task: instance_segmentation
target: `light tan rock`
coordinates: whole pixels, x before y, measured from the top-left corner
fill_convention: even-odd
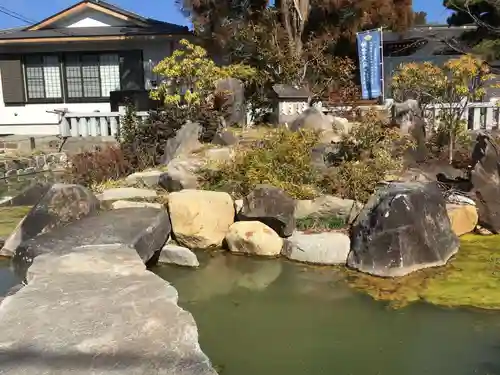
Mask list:
[[[453,230],[457,236],[460,236],[474,231],[478,222],[478,218],[477,207],[470,205],[463,205],[447,204],[446,206],[448,215],[450,219]]]
[[[169,194],[168,199],[168,205],[172,226],[172,230],[177,241],[181,245],[191,249],[207,249],[221,246],[224,239],[231,225],[234,221],[235,212],[233,200],[228,193],[219,192],[187,189]]]
[[[265,256],[278,256],[280,253],[283,246],[283,239],[272,229],[263,223],[258,221],[241,221],[233,224],[229,229],[229,231],[226,236],[226,241],[231,252]]]

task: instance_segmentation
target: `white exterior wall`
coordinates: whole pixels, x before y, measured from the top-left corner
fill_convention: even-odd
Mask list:
[[[66,17],[52,25],[57,28],[63,28],[68,27],[72,28],[77,27],[87,27],[110,26],[125,26],[131,24],[122,20],[103,13],[97,12],[93,10],[89,9],[81,12],[73,16]]]
[[[59,134],[60,115],[46,112],[65,109],[70,112],[110,112],[110,103],[69,103],[41,104],[29,104],[18,106],[5,106],[3,99],[2,87],[0,83],[0,134],[41,135]],[[156,38],[152,35],[149,40],[125,40],[113,42],[89,42],[8,46],[0,46],[0,53],[12,53],[13,49],[17,53],[58,52],[87,51],[108,51],[135,50],[139,49],[143,51],[144,83],[146,89],[152,89],[151,82],[156,80],[159,84],[159,77],[152,72],[152,68],[165,57],[172,53],[172,47],[177,42],[173,39],[165,38]],[[92,27],[101,26],[128,26],[129,22],[92,10],[88,9],[71,16],[66,17],[57,22],[55,26],[61,28]]]
[[[50,135],[59,133],[59,115],[54,113],[49,113],[46,111],[60,110],[65,109],[70,112],[111,112],[110,103],[95,102],[97,103],[68,103],[38,104],[28,104],[20,106],[5,106],[3,99],[2,88],[0,84],[0,134],[41,135]],[[160,41],[141,42],[141,49],[136,42],[129,41],[126,46],[122,43],[117,44],[101,43],[98,45],[88,45],[81,50],[95,51],[105,50],[142,49],[143,53],[144,75],[144,84],[146,89],[152,89],[151,81],[159,81],[159,77],[152,72],[152,68],[165,57],[172,53],[172,41],[164,39]],[[43,47],[36,48],[41,52],[46,51]],[[35,52],[33,46],[29,50]],[[53,47],[49,50],[53,51],[57,49]],[[62,46],[58,46],[58,51]],[[146,47],[143,43],[147,43]]]

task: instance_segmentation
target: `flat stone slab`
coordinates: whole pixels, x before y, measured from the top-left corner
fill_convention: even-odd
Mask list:
[[[90,247],[63,255],[45,254],[36,258],[28,274],[28,284],[15,294],[4,299],[0,307],[0,373],[4,375],[118,375],[158,374],[165,375],[218,375],[199,346],[197,327],[191,314],[177,306],[177,292],[170,284],[145,269],[143,262],[132,248],[117,245]]]
[[[159,203],[145,202],[128,201],[124,200],[120,200],[112,203],[112,205],[111,205],[113,209],[134,208],[141,207],[150,207],[160,209],[164,209],[163,205]]]
[[[18,276],[24,278],[27,270],[34,258],[42,254],[49,254],[62,255],[92,246],[118,244],[135,249],[144,263],[148,262],[162,247],[168,239],[171,229],[170,220],[166,211],[153,208],[125,208],[117,210],[106,211],[87,217],[55,230],[38,236],[22,243],[17,249],[13,259],[14,270]]]
[[[21,243],[37,236],[41,234],[62,226],[98,211],[100,204],[92,192],[80,185],[55,183],[57,184],[47,184],[47,190],[44,195],[40,197],[38,202],[23,219],[16,228],[6,240],[0,255],[12,257]]]
[[[130,187],[125,187],[121,188],[114,188],[105,190],[100,194],[97,195],[97,198],[101,201],[107,201],[128,199],[141,198],[150,198],[157,197],[157,194],[155,190],[145,189]]]
[[[161,174],[162,176],[165,172],[157,170],[148,171],[138,172],[132,174],[128,176],[125,180],[126,183],[132,185],[139,183],[143,183],[145,186],[153,188],[157,187]]]

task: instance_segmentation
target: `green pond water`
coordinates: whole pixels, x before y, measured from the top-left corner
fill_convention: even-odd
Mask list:
[[[0,297],[5,296],[10,289],[22,281],[14,275],[10,268],[10,260],[0,258]]]
[[[425,375],[500,375],[500,312],[459,309],[446,309],[424,304],[414,304],[402,309],[395,310],[347,287],[343,281],[339,270],[309,267],[278,260],[262,260],[226,255],[211,257],[201,256],[202,266],[197,270],[165,266],[155,267],[153,271],[173,284],[179,291],[181,306],[193,314],[199,329],[201,346],[221,375]],[[8,261],[0,261],[0,297],[19,282],[10,271]]]
[[[202,349],[210,358],[221,375],[480,375],[500,375],[500,312],[465,309],[447,309],[425,304],[413,304],[395,311],[383,302],[377,302],[345,285],[341,269],[311,267],[279,260],[266,260],[234,256],[219,253],[212,256],[199,254],[201,268],[194,270],[170,266],[155,267],[153,271],[174,285],[178,289],[180,305],[193,314],[198,326]],[[0,260],[0,298],[19,282],[9,269],[9,260]],[[0,197],[14,195],[34,181],[33,177],[0,182]]]
[[[202,266],[198,271],[167,266],[158,267],[153,271],[172,283],[179,291],[180,305],[193,314],[199,329],[201,347],[211,359],[221,375],[335,375],[469,375],[476,374],[489,375],[500,374],[500,312],[459,309],[446,309],[424,304],[414,304],[399,310],[390,309],[385,303],[375,301],[363,294],[354,291],[345,285],[338,270],[310,267],[277,260],[258,260],[227,255],[219,255],[202,260]]]
[[[57,181],[61,178],[61,174],[47,173],[37,173],[37,174],[15,177],[4,179],[0,179],[0,202],[3,197],[10,197],[15,195],[21,192],[32,184],[38,182],[53,182]]]

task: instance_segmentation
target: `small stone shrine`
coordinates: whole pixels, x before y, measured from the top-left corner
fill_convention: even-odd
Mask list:
[[[301,113],[307,109],[309,105],[311,94],[307,89],[283,84],[277,84],[272,87],[275,94],[273,109],[274,115],[274,120],[277,124],[290,123]]]

